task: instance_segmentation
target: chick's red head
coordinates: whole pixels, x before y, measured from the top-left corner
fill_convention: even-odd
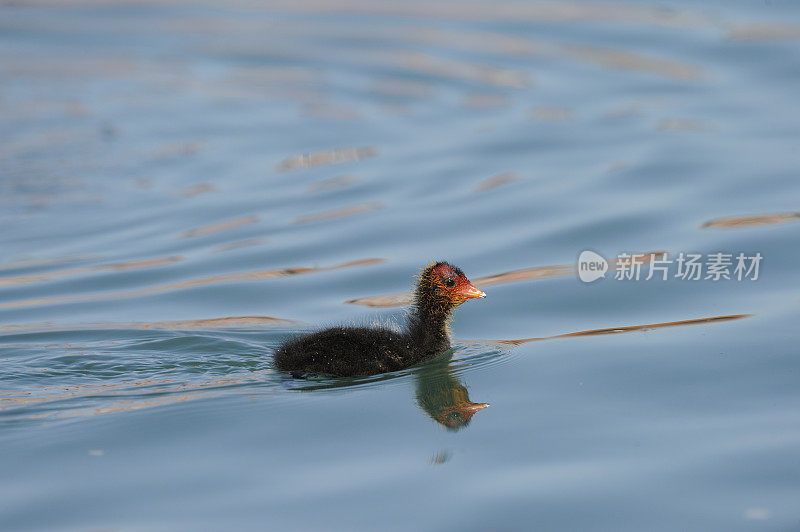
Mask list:
[[[487,295],[471,283],[462,270],[445,262],[438,262],[430,267],[430,276],[432,281],[436,286],[437,292],[451,301],[454,305],[458,305],[470,299],[477,298],[483,298]]]

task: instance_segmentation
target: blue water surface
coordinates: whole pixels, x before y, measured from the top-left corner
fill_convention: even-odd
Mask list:
[[[791,530],[800,527],[800,331],[799,239],[800,217],[800,4],[786,0],[593,2],[323,0],[246,2],[23,0],[0,5],[0,476],[0,530]],[[488,296],[460,307],[453,323],[454,348],[436,361],[393,374],[356,379],[294,379],[271,368],[273,350],[292,335],[333,323],[400,326],[414,274],[424,265],[443,258],[461,267]],[[762,256],[757,278],[681,280],[672,261],[667,280],[646,277],[654,257],[673,261],[681,254]],[[612,260],[604,280],[582,283],[574,267],[585,249]],[[620,254],[643,254],[640,280],[616,280]]]

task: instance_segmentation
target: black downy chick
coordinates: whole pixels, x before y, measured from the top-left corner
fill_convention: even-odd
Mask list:
[[[445,262],[438,262],[425,268],[419,277],[414,294],[414,302],[404,330],[400,332],[385,328],[347,327],[343,326],[326,329],[288,341],[277,350],[274,356],[274,365],[278,370],[328,374],[339,376],[364,376],[400,370],[440,355],[450,348],[448,325],[451,314],[456,307],[469,299],[485,297],[485,293],[472,285],[460,269]]]

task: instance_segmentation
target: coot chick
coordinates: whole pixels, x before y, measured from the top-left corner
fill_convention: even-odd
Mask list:
[[[483,298],[486,294],[471,284],[462,271],[446,262],[438,262],[425,268],[420,275],[414,293],[414,303],[402,332],[386,328],[372,328],[340,326],[323,330],[288,341],[277,350],[274,357],[274,366],[280,370],[297,372],[318,373],[340,376],[364,376],[400,370],[440,355],[450,348],[448,324],[451,314],[455,307],[472,298]]]

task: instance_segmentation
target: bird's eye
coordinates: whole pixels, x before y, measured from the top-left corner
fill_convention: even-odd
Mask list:
[[[456,283],[455,282],[453,279],[447,279],[444,281],[444,285],[449,288],[450,288],[454,287]]]

